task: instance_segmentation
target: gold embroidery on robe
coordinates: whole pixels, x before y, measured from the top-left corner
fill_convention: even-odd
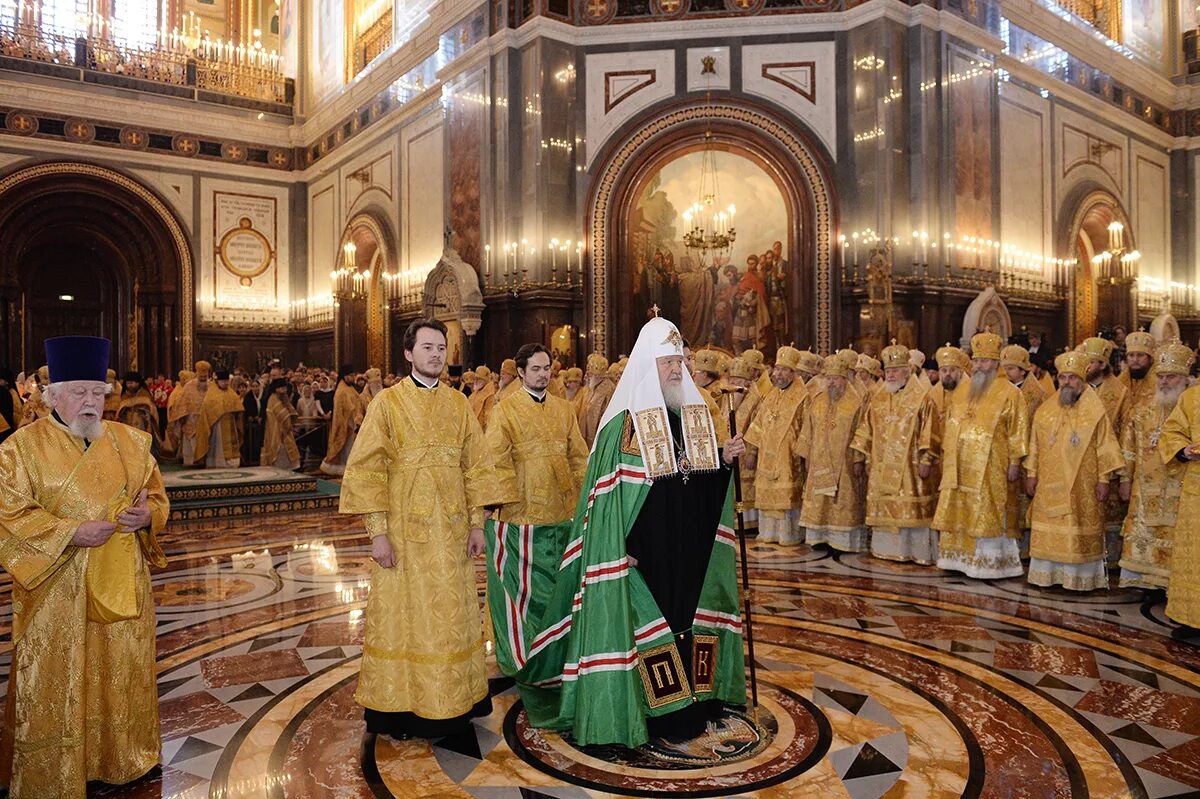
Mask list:
[[[803,412],[810,398],[806,384],[796,379],[785,389],[776,389],[764,397],[745,437],[746,442],[757,449],[755,489],[755,506],[761,510],[792,510],[800,507],[804,488],[804,475],[803,466],[795,449],[803,420]]]
[[[1172,553],[1166,613],[1172,620],[1194,627],[1200,627],[1200,461],[1190,461],[1183,465],[1182,483]],[[1200,387],[1191,387],[1184,392],[1164,425],[1158,444],[1159,457],[1164,464],[1170,464],[1184,448],[1200,442]]]

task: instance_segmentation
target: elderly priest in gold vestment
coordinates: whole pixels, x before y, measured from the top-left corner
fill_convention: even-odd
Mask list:
[[[1130,481],[1122,481],[1120,491],[1129,501],[1129,510],[1123,526],[1123,547],[1120,562],[1120,586],[1148,589],[1166,589],[1169,581],[1174,536],[1181,495],[1184,463],[1174,458],[1163,463],[1158,450],[1164,427],[1188,385],[1187,381],[1193,358],[1192,350],[1177,342],[1160,347],[1155,353],[1153,370],[1157,391],[1149,396],[1140,390],[1129,395],[1136,398],[1131,404],[1121,436],[1121,444]]]
[[[148,564],[167,565],[155,537],[167,521],[169,506],[147,432],[101,419],[110,386],[104,381],[110,348],[108,340],[89,337],[63,337],[45,341],[51,379],[44,396],[53,414],[21,428],[0,447],[0,563],[13,579],[12,661],[0,753],[0,781],[19,799],[84,799],[88,780],[123,785],[156,768],[161,754],[156,684],[154,612]]]
[[[1177,461],[1185,465],[1172,551],[1166,615],[1181,626],[1172,632],[1172,638],[1200,645],[1200,386],[1193,386],[1184,392],[1163,427],[1158,443],[1159,455],[1164,464]]]
[[[1106,502],[1108,498],[1111,477],[1126,466],[1100,396],[1086,384],[1089,358],[1083,352],[1070,352],[1059,356],[1055,361],[1060,386],[1057,397],[1043,402],[1034,415],[1028,455],[1024,461],[1027,493],[1032,496],[1029,583],[1045,587],[1060,585],[1072,591],[1087,591],[1108,587],[1105,541]]]
[[[852,446],[866,457],[869,477],[866,496],[866,521],[871,527],[871,550],[873,555],[883,559],[933,565],[939,556],[937,534],[931,527],[938,496],[933,470],[940,447],[940,428],[938,412],[930,395],[933,387],[913,374],[911,351],[905,346],[894,343],[881,352],[884,378],[883,387],[866,404]]]
[[[570,520],[573,516],[589,454],[570,403],[548,393],[551,365],[549,349],[539,344],[526,344],[518,351],[514,360],[522,389],[497,404],[486,432],[486,437],[496,470],[497,482],[498,521],[519,524],[547,524]]]
[[[366,709],[367,731],[401,737],[439,737],[465,730],[473,717],[491,711],[473,559],[484,553],[484,508],[493,504],[494,474],[484,435],[466,397],[438,379],[446,360],[446,327],[437,320],[415,320],[404,333],[404,355],[412,365],[412,375],[382,392],[370,405],[347,464],[341,490],[340,513],[362,515],[372,542],[373,561],[361,670],[355,700]]]
[[[940,532],[938,568],[962,572],[971,578],[984,579],[1020,576],[1023,572],[1017,539],[1008,534],[1012,526],[1006,522],[1008,483],[1018,481],[1021,463],[1027,451],[1029,431],[1026,404],[1018,388],[1005,379],[997,379],[1002,342],[998,335],[983,331],[970,339],[973,371],[969,382],[960,383],[946,398],[940,494],[933,527]]]

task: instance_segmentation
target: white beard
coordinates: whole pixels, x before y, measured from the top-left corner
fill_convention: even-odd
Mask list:
[[[665,404],[671,410],[678,411],[681,407],[683,403],[683,394],[682,383],[670,383],[662,385],[662,392]]]
[[[1182,393],[1186,390],[1187,386],[1185,385],[1177,389],[1174,388],[1160,389],[1156,392],[1155,399],[1160,408],[1168,412],[1174,409]]]
[[[87,421],[80,417],[76,417],[68,426],[71,433],[76,437],[90,441],[98,440],[103,434],[103,427],[101,418]]]
[[[890,393],[897,393],[906,386],[906,381],[885,381],[885,390]]]
[[[995,377],[995,373],[979,370],[971,375],[970,399],[975,399],[984,394],[991,385]]]

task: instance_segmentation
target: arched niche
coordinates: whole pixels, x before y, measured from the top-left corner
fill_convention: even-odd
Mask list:
[[[390,333],[390,319],[385,274],[394,274],[396,270],[396,248],[391,229],[382,214],[375,211],[365,211],[355,214],[345,228],[339,243],[338,262],[340,267],[362,274],[365,294],[338,297],[335,327],[335,348],[338,364],[349,363],[360,371],[374,366],[386,372],[391,370]],[[353,244],[352,253],[347,251],[347,244]]]
[[[833,326],[833,248],[834,205],[829,160],[816,139],[794,120],[787,120],[764,107],[726,98],[706,104],[687,102],[655,107],[632,121],[595,161],[594,178],[588,205],[589,256],[588,284],[585,288],[591,345],[594,350],[613,353],[628,351],[644,319],[637,318],[641,307],[631,300],[636,272],[630,256],[638,222],[637,210],[648,185],[663,168],[710,145],[715,151],[753,163],[779,192],[787,211],[787,233],[783,236],[791,279],[786,286],[786,301],[789,319],[785,337],[803,346],[813,345],[825,351],[831,346]],[[696,199],[692,195],[679,205],[685,207]]]
[[[1117,286],[1108,286],[1098,280],[1091,259],[1108,248],[1110,223],[1120,222],[1124,227],[1128,251],[1137,248],[1127,212],[1115,195],[1107,189],[1084,185],[1068,199],[1063,217],[1068,221],[1060,236],[1062,250],[1077,262],[1072,277],[1068,302],[1068,328],[1070,342],[1078,342],[1095,335],[1102,326],[1120,324],[1131,330],[1135,310],[1130,291]]]
[[[42,341],[49,336],[67,334],[102,335],[113,342],[110,366],[116,370],[137,369],[149,374],[169,374],[193,360],[194,324],[194,278],[192,249],[182,225],[162,199],[148,187],[122,172],[93,164],[74,162],[48,162],[20,168],[0,179],[0,360],[19,369],[35,369],[44,362]]]
[[[988,331],[999,335],[1003,341],[1007,342],[1012,334],[1013,326],[1007,305],[993,287],[989,286],[977,295],[967,308],[964,317],[960,346],[965,350],[969,350],[971,338],[977,333]]]

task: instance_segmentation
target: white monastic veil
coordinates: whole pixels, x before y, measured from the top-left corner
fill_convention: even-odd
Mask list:
[[[710,471],[719,468],[719,456],[712,417],[685,364],[682,373],[683,404],[680,410],[683,436],[683,456],[677,459],[655,359],[665,356],[683,356],[683,340],[676,326],[668,320],[656,317],[648,321],[641,330],[623,374],[601,419],[598,429],[602,431],[612,419],[629,411],[648,476],[653,479],[679,473],[685,476],[696,471]],[[593,450],[603,437],[598,435]]]

